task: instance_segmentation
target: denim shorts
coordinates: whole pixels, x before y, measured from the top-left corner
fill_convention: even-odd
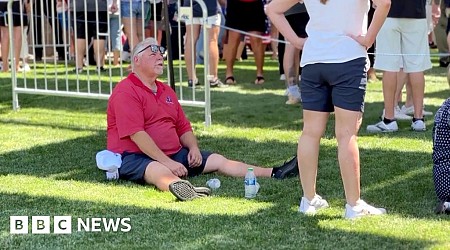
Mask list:
[[[358,58],[356,59],[342,63],[318,63],[305,65],[302,70],[301,89],[302,105],[304,110],[324,112],[334,112],[334,106],[347,110],[364,112],[364,100],[366,91],[367,77],[367,73],[369,62],[367,58]]]
[[[121,4],[120,8],[121,12],[121,17],[129,18],[131,17],[141,19],[146,19],[149,12],[150,6],[150,2],[146,1],[142,3],[142,1],[121,1],[120,4]]]
[[[141,153],[130,153],[124,152],[122,155],[122,163],[119,169],[119,173],[120,179],[133,181],[141,184],[145,184],[144,176],[147,165],[155,160],[146,155]],[[188,176],[191,177],[199,175],[204,171],[208,157],[213,153],[206,151],[201,151],[202,157],[202,164],[196,168],[189,167],[188,158],[189,149],[183,148],[175,154],[170,157],[171,159],[184,165],[188,172]]]
[[[122,43],[121,30],[119,25],[120,23],[119,16],[117,15],[110,15],[110,32],[109,30],[111,45],[111,51],[120,51],[122,48]]]

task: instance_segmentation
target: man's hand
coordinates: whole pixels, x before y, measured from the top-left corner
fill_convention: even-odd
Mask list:
[[[189,150],[188,157],[189,168],[190,167],[197,167],[201,165],[202,163],[202,156],[198,147],[196,147],[194,148]]]
[[[170,169],[173,174],[179,177],[182,177],[187,176],[188,172],[187,170],[182,164],[172,160],[168,163],[164,163],[165,166]]]

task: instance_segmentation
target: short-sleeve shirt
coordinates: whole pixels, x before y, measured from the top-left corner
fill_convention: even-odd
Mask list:
[[[426,17],[426,0],[392,0],[390,10],[388,14],[388,17],[393,18],[406,18],[421,19],[425,19]]]
[[[107,110],[107,149],[113,152],[118,153],[128,152],[133,153],[142,153],[138,146],[131,140],[130,136],[140,131],[146,131],[158,147],[167,155],[172,155],[178,152],[182,148],[180,138],[185,133],[192,130],[191,125],[185,115],[174,91],[168,86],[158,81],[156,82],[157,90],[155,95],[150,88],[143,84],[135,74],[131,73],[129,76],[117,84],[109,98]]]
[[[310,18],[306,27],[306,32],[308,36],[303,49],[301,61],[301,66],[317,63],[338,63],[347,62],[359,58],[367,56],[366,48],[353,39],[350,35],[365,35],[367,32],[367,15],[370,5],[370,0],[350,0],[334,1],[330,0],[326,4],[322,4],[319,0],[304,0],[305,5]]]

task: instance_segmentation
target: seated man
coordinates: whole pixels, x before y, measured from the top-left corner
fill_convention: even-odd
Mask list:
[[[115,87],[109,99],[107,110],[107,149],[113,152],[122,154],[122,163],[119,170],[120,178],[137,182],[155,185],[159,189],[165,191],[170,190],[179,200],[189,200],[211,194],[209,188],[197,188],[181,178],[188,176],[194,176],[204,173],[217,172],[229,176],[244,177],[248,167],[253,167],[256,175],[262,177],[270,177],[282,179],[288,176],[298,175],[298,165],[295,157],[279,168],[262,168],[227,159],[223,156],[218,154],[200,150],[190,124],[185,115],[174,91],[168,86],[156,79],[163,73],[164,65],[163,54],[165,49],[157,44],[155,38],[147,38],[134,47],[131,57],[132,72]]]

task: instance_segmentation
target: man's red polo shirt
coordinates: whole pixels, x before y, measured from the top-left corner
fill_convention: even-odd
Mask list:
[[[175,93],[169,86],[157,81],[157,91],[156,95],[135,76],[132,72],[129,76],[117,84],[109,98],[107,110],[107,149],[113,152],[120,153],[126,152],[135,153],[143,153],[138,147],[129,137],[139,131],[146,131],[161,150],[167,155],[171,155],[177,152],[181,149],[180,136],[189,131],[193,130],[184,113]]]

